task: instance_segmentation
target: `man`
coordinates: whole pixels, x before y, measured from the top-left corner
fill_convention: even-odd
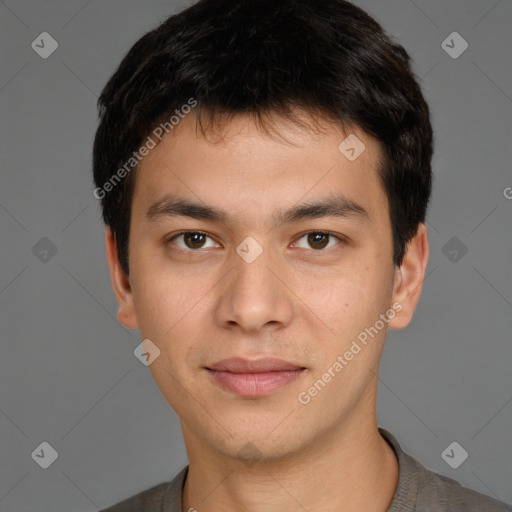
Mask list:
[[[179,417],[190,464],[171,481],[160,484],[107,509],[112,512],[250,511],[511,511],[508,506],[429,470],[402,450],[394,437],[376,424],[378,366],[388,328],[402,329],[410,322],[419,299],[429,254],[425,217],[431,191],[432,132],[429,110],[409,65],[409,55],[366,13],[347,1],[267,0],[203,0],[163,22],[133,45],[99,98],[101,118],[94,145],[95,196],[101,200],[109,266],[123,326],[141,331],[144,353],[158,388]]]

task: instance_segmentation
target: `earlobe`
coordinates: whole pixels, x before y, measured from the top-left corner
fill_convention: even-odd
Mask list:
[[[398,314],[390,321],[389,326],[395,329],[401,329],[407,326],[411,321],[420,297],[423,285],[429,254],[429,247],[427,233],[425,224],[421,223],[418,227],[416,234],[407,245],[406,251],[401,265],[395,272],[394,290],[392,303],[398,302],[402,307]]]
[[[105,232],[105,236],[107,259],[110,273],[111,281],[118,305],[118,312],[117,317],[119,322],[128,328],[134,329],[138,329],[138,323],[134,305],[133,294],[132,288],[128,277],[122,268],[118,258],[117,243],[115,237],[112,233],[111,229],[107,226]]]

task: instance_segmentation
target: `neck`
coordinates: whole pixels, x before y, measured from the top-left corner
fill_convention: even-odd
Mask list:
[[[253,465],[245,465],[210,449],[195,438],[192,444],[189,436],[184,433],[189,459],[189,469],[183,495],[183,511],[196,510],[200,512],[230,512],[234,510],[243,510],[247,512],[273,512],[280,509],[290,511],[354,512],[364,510],[386,512],[392,500],[398,481],[398,461],[393,450],[379,433],[375,417],[370,421],[357,425],[340,425],[300,451],[296,451],[284,460],[261,460]]]

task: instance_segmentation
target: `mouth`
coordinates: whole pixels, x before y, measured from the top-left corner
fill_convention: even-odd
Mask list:
[[[240,396],[251,397],[264,396],[285,386],[296,380],[306,372],[307,368],[296,364],[273,358],[267,358],[256,360],[251,360],[240,358],[230,358],[218,362],[205,368],[215,383],[219,385],[224,389]]]

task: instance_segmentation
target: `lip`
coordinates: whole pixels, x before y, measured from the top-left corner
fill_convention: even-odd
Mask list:
[[[264,358],[253,360],[238,357],[234,357],[219,361],[207,367],[207,369],[219,371],[238,373],[261,373],[283,371],[290,371],[304,368],[303,366],[289,362],[276,358]]]
[[[219,361],[205,368],[213,378],[213,380],[223,388],[240,396],[251,397],[263,396],[283,387],[297,379],[306,371],[306,367],[275,358],[267,358],[252,360],[236,357]]]

